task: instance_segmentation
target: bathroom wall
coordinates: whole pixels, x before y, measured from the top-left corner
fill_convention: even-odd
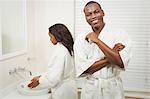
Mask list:
[[[69,29],[73,34],[74,28],[74,0],[31,0],[27,0],[27,24],[28,42],[28,49],[27,53],[15,57],[0,61],[0,90],[2,90],[8,86],[18,81],[20,79],[13,75],[9,75],[9,70],[15,68],[19,67],[18,66],[22,67],[26,67],[27,69],[32,71],[33,73],[40,72],[40,73],[45,71],[47,69],[47,65],[51,55],[53,47],[52,49],[52,45],[53,46],[50,42],[48,35],[48,27],[58,22],[60,23],[64,23]]]

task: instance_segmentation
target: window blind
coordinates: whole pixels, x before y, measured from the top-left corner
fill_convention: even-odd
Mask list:
[[[128,91],[137,91],[150,92],[150,0],[102,0],[94,0],[99,2],[105,12],[105,17],[104,19],[107,24],[110,24],[114,26],[112,27],[120,28],[126,31],[130,36],[132,40],[132,58],[129,65],[126,70],[126,71],[121,73],[122,81],[123,79],[124,89]],[[87,23],[84,16],[83,9],[85,5],[89,0],[76,0],[75,3],[75,37],[82,33],[86,33],[86,31],[89,31],[90,27]]]

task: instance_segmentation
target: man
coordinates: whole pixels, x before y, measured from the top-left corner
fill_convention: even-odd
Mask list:
[[[124,93],[122,85],[122,82],[119,76],[120,72],[121,71],[125,69],[125,68],[128,64],[130,59],[131,54],[130,56],[131,45],[129,37],[125,34],[114,30],[107,25],[104,21],[103,18],[105,14],[99,3],[98,3],[94,1],[91,1],[86,4],[84,8],[84,12],[86,19],[86,20],[91,27],[93,31],[94,32],[91,32],[86,35],[82,35],[76,38],[74,46],[75,59],[76,73],[77,77],[84,77],[85,79],[84,85],[81,92],[81,99],[124,99]]]

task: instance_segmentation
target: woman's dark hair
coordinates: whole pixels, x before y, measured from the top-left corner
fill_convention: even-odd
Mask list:
[[[72,56],[73,50],[73,46],[74,42],[71,34],[67,27],[63,24],[59,23],[55,24],[50,27],[49,28],[49,32],[54,35],[55,39],[56,37],[57,42],[61,42],[68,50],[71,56]]]

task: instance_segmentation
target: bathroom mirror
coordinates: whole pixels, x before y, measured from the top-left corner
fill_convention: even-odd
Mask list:
[[[25,53],[27,48],[27,41],[26,24],[26,1],[24,0],[0,0],[0,60],[8,58]]]
[[[148,96],[144,93],[148,92],[146,93],[150,92],[150,61],[150,39],[149,41],[150,35],[150,0],[145,0],[145,3],[141,0],[120,0],[93,0],[100,3],[105,14],[104,18],[104,22],[110,26],[120,29],[124,31],[129,35],[132,41],[132,57],[129,64],[125,69],[125,71],[121,72],[122,82],[123,80],[123,85],[126,95],[128,95],[127,91],[128,92],[132,94],[130,95],[134,95],[135,94],[131,92],[138,92],[142,95],[143,93],[143,96]],[[85,16],[83,11],[85,4],[90,0],[85,0],[79,1],[81,0],[75,0],[75,20],[75,36],[76,38],[79,34],[88,33],[92,32],[91,28],[87,22],[86,21]]]

